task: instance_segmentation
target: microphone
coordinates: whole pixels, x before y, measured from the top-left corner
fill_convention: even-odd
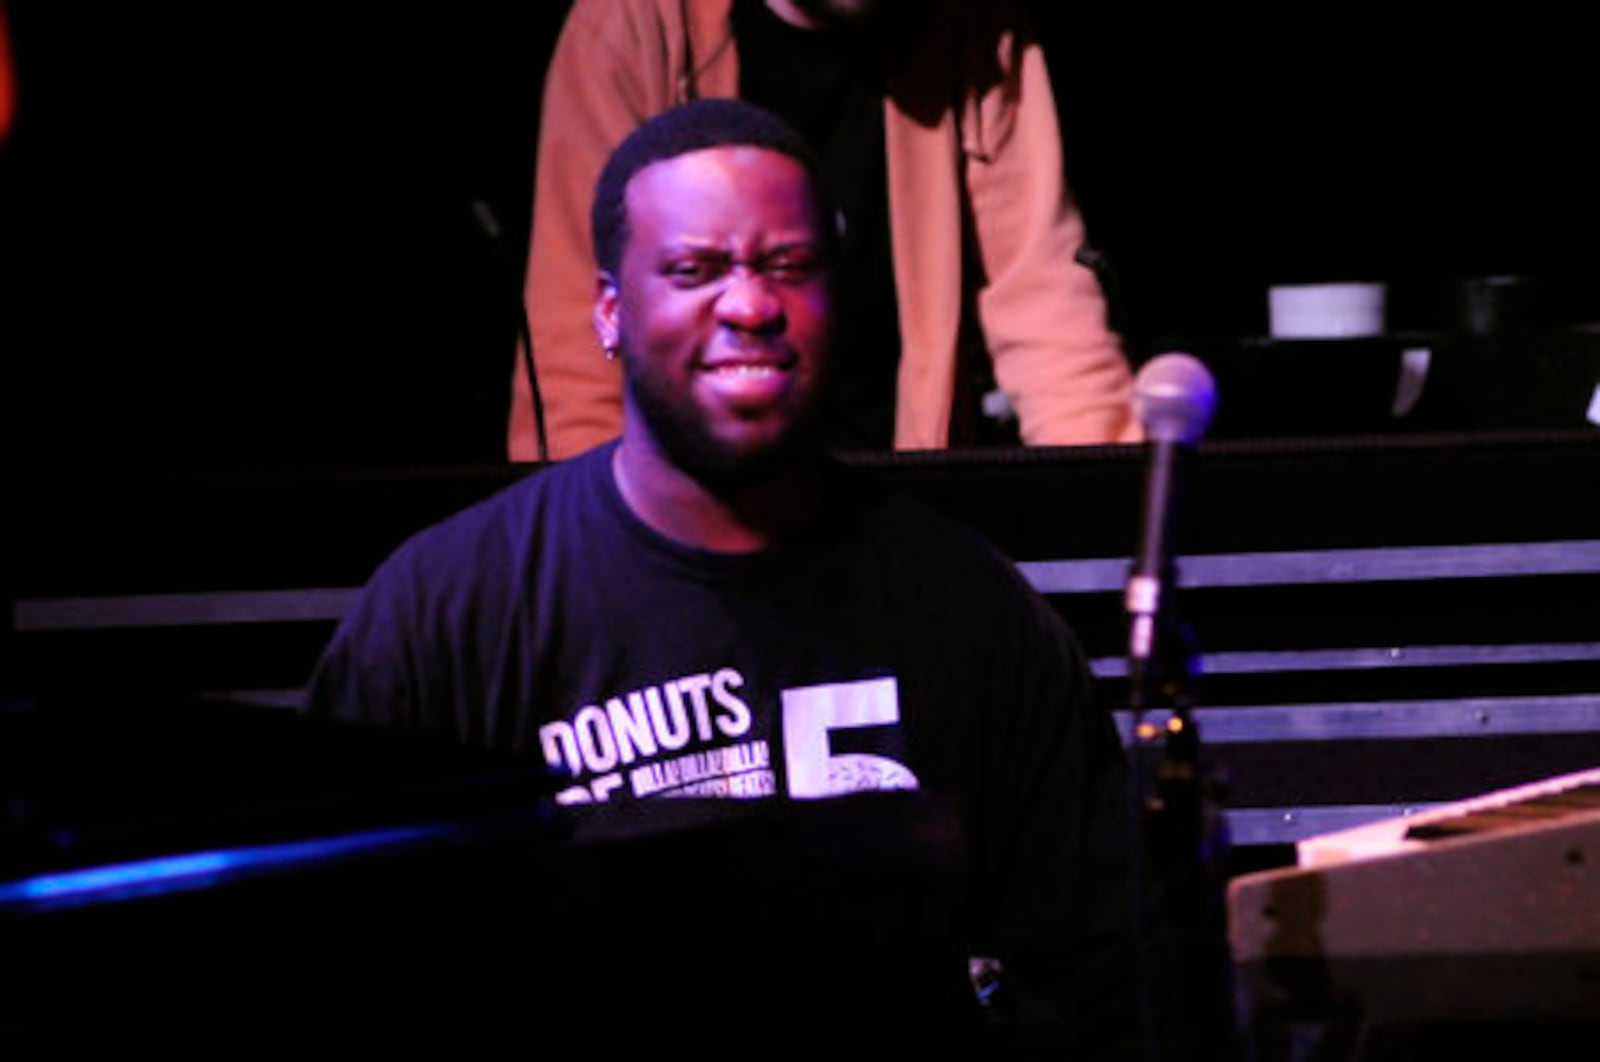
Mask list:
[[[1134,388],[1134,409],[1146,432],[1148,453],[1139,545],[1126,590],[1125,605],[1130,621],[1128,660],[1132,708],[1143,709],[1149,705],[1152,684],[1163,675],[1162,632],[1167,597],[1175,586],[1171,541],[1181,494],[1182,473],[1189,454],[1208,426],[1216,408],[1216,388],[1211,373],[1200,360],[1186,353],[1172,352],[1154,357],[1137,372]]]

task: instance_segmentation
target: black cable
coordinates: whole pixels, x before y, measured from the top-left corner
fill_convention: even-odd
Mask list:
[[[544,410],[532,352],[531,331],[519,281],[521,271],[514,263],[504,242],[503,229],[489,204],[480,198],[472,202],[473,213],[479,228],[488,238],[495,249],[502,266],[502,274],[513,297],[517,311],[518,333],[518,354],[522,361],[529,381],[531,406],[534,418],[539,463],[546,464],[550,461]]]

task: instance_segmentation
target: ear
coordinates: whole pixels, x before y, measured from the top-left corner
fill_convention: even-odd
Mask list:
[[[608,272],[600,271],[596,276],[595,296],[592,317],[593,326],[600,346],[609,356],[617,350],[620,342],[619,295],[615,279]]]

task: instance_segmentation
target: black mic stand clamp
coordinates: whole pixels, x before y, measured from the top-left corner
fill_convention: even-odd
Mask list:
[[[1153,614],[1134,613],[1134,626],[1148,624],[1162,632],[1154,636],[1151,654],[1129,659],[1130,703],[1133,720],[1133,745],[1144,790],[1141,806],[1157,840],[1156,851],[1169,859],[1198,856],[1202,865],[1210,866],[1226,852],[1225,823],[1218,805],[1226,787],[1203,761],[1199,728],[1192,716],[1194,683],[1201,673],[1201,659],[1193,632],[1170,604]],[[1151,713],[1160,716],[1159,722],[1150,720]]]

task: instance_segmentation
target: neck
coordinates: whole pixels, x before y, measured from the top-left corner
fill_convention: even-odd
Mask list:
[[[659,450],[626,437],[614,453],[613,473],[620,495],[633,513],[649,527],[668,538],[691,547],[715,552],[746,553],[767,549],[789,536],[812,517],[818,498],[816,464],[806,463],[759,482],[716,490],[673,465]]]

